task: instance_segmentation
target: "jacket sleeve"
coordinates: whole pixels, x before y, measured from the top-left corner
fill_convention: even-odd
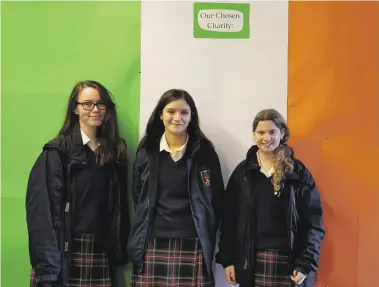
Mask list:
[[[58,281],[59,274],[61,269],[61,256],[58,244],[57,234],[54,229],[53,218],[52,212],[60,209],[60,201],[52,200],[54,196],[60,195],[52,195],[51,187],[53,183],[57,191],[64,186],[63,182],[59,182],[62,178],[62,173],[58,174],[56,172],[54,178],[51,178],[52,174],[57,169],[61,171],[61,163],[58,151],[52,152],[43,151],[39,156],[31,170],[27,186],[26,201],[26,205],[27,225],[29,237],[29,251],[31,264],[35,271],[35,276],[38,282]],[[55,214],[56,217],[60,217],[59,214]],[[59,225],[58,221],[54,223]]]
[[[213,187],[212,188],[212,204],[215,211],[216,216],[217,220],[217,226],[219,226],[220,221],[223,211],[223,204],[225,196],[225,189],[223,179],[220,162],[217,153],[213,151],[211,167],[211,178]]]
[[[306,167],[303,164],[300,173],[299,171],[300,183],[300,188],[299,193],[297,196],[297,208],[299,215],[299,228],[296,240],[297,244],[296,249],[297,256],[295,262],[296,269],[305,274],[307,274],[312,271],[317,272],[318,270],[318,263],[320,256],[321,245],[325,235],[325,231],[323,225],[323,214],[321,201],[319,192],[312,176]]]
[[[139,200],[139,198],[141,193],[142,183],[141,177],[146,167],[146,153],[144,149],[140,149],[137,153],[135,160],[133,164],[132,177],[132,193],[133,201],[134,213]]]
[[[122,240],[126,240],[129,236],[130,230],[130,212],[129,214],[130,208],[130,192],[128,174],[128,159],[127,156],[125,162],[121,163],[119,166],[118,174],[121,190],[120,198],[121,216],[121,220],[122,232],[123,236]],[[124,139],[123,142],[126,148],[126,143]]]
[[[116,259],[115,264],[124,264],[128,263],[128,256],[126,248],[128,239],[130,234],[130,212],[129,214],[130,208],[130,199],[129,195],[130,188],[128,188],[128,169],[127,162],[119,165],[117,173],[118,175],[120,186],[119,202],[120,206],[120,216],[121,214],[119,241],[121,244],[117,250],[121,252],[122,256]]]
[[[238,208],[238,196],[239,192],[238,175],[238,166],[233,172],[229,180],[226,188],[226,192],[223,200],[222,209],[221,223],[220,228],[220,238],[218,246],[219,250],[216,256],[216,262],[220,264],[225,268],[229,266],[234,265],[235,257],[235,242],[237,234]]]

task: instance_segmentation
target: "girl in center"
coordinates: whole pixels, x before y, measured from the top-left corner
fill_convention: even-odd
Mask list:
[[[219,159],[212,144],[200,129],[198,113],[194,100],[186,91],[178,89],[172,89],[165,92],[159,100],[147,124],[145,135],[138,146],[136,158],[133,167],[132,189],[134,202],[135,216],[128,245],[128,252],[133,264],[132,286],[137,287],[155,287],[174,286],[181,287],[214,286],[212,267],[216,238],[216,233],[220,221],[219,217],[224,188]]]

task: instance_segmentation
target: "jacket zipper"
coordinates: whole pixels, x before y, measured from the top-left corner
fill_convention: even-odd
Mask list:
[[[121,187],[120,180],[117,179],[116,172],[113,176],[113,183],[112,187],[115,191],[114,184],[117,183],[117,198],[118,200],[117,205],[119,208],[116,220],[116,224],[117,242],[118,244],[115,256],[117,257],[115,258],[121,259],[122,257],[122,252],[121,248],[122,243],[121,238],[121,231],[120,227],[121,223],[121,197],[120,199]]]
[[[67,263],[69,267],[70,263],[70,256],[69,241],[71,237],[70,217],[71,199],[71,164],[67,163],[66,186],[66,191],[67,195],[64,211],[65,215],[63,237],[62,235],[63,241],[63,260],[67,260],[68,262]],[[64,270],[63,279],[63,285],[66,286],[68,285],[67,279],[68,271],[69,270]],[[64,269],[67,265],[63,262]]]
[[[250,208],[249,206],[248,213],[248,235],[249,233],[248,248],[247,253],[244,264],[244,268],[245,270],[249,269],[250,265],[250,261],[251,243],[251,235],[250,218]],[[248,192],[250,192],[249,184],[247,179],[245,175],[244,178],[244,179],[247,185]],[[250,274],[249,277],[250,279]],[[249,205],[250,207],[250,204]]]
[[[144,267],[144,259],[143,261],[144,254],[146,251],[146,242],[149,235],[149,227],[148,225],[146,233],[147,231],[147,233],[145,237],[144,236],[143,247],[144,249],[141,260],[141,266],[138,271],[139,275],[141,273]],[[148,209],[147,214],[149,220],[150,214],[150,198],[148,193],[147,198]],[[149,173],[148,171],[147,178],[149,178]]]
[[[190,184],[191,172],[192,164],[192,160],[189,160],[188,164],[187,162],[188,175],[187,182],[188,194],[190,206],[193,219],[195,224],[195,227],[197,230],[196,226],[195,211],[194,213],[193,206],[191,196]]]
[[[293,186],[291,186],[289,187],[290,195],[290,203],[288,207],[287,222],[288,243],[289,253],[289,262],[292,263],[292,243],[293,245],[292,238],[292,215],[296,209],[296,200]]]

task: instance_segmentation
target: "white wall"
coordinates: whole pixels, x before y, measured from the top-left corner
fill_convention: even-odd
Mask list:
[[[141,97],[140,136],[144,133],[147,121],[160,96],[167,90],[173,88],[181,88],[187,90],[193,97],[198,107],[202,129],[215,145],[221,161],[225,183],[235,167],[245,156],[247,150],[252,144],[251,126],[255,114],[260,110],[266,108],[275,108],[286,117],[287,113],[287,61],[288,39],[288,1],[270,2],[251,1],[250,16],[250,39],[193,39],[193,1],[143,1],[142,7]],[[222,266],[216,265],[216,287],[228,286],[224,280]]]

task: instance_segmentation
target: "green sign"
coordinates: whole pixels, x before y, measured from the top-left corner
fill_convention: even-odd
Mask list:
[[[248,39],[250,36],[250,4],[246,3],[208,3],[201,2],[197,3],[194,3],[194,38],[208,38],[231,39]]]

